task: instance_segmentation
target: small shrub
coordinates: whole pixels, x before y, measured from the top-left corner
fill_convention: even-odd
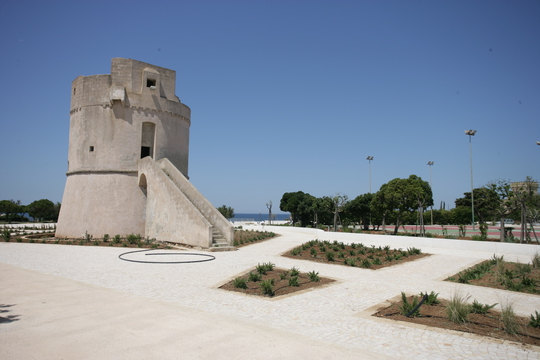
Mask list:
[[[501,305],[501,309],[500,320],[503,326],[504,331],[510,334],[517,334],[519,326],[518,320],[513,310],[513,306],[510,304],[505,305]]]
[[[491,305],[479,303],[475,298],[471,306],[471,313],[481,314],[485,314],[491,309],[497,305],[497,303]]]
[[[469,297],[463,297],[459,294],[454,294],[452,298],[449,302],[446,308],[446,313],[449,320],[455,323],[463,323],[467,322],[467,318],[470,312],[470,306],[466,302]]]
[[[375,257],[374,261],[373,262],[374,265],[381,265],[382,263],[379,257]]]
[[[83,240],[87,242],[90,242],[93,238],[93,236],[91,235],[86,231],[83,237]]]
[[[296,267],[293,267],[291,270],[291,274],[289,275],[294,276],[298,276],[300,272],[299,271]]]
[[[108,234],[104,234],[103,238],[103,242],[107,243],[109,241],[110,237],[110,235]]]
[[[421,254],[421,250],[417,248],[413,247],[412,248],[408,248],[407,250],[407,254],[410,255],[416,255]]]
[[[344,263],[349,266],[353,266],[352,267],[356,266],[356,262],[354,258],[347,258]]]
[[[415,317],[420,316],[418,308],[416,311],[412,312],[414,308],[418,305],[419,302],[418,297],[414,296],[412,297],[412,301],[413,302],[409,303],[406,296],[404,292],[401,292],[402,302],[401,306],[400,307],[400,311],[402,315],[410,317]]]
[[[261,280],[261,275],[259,273],[255,272],[250,272],[248,276],[248,281],[255,282],[256,282]]]
[[[11,233],[8,229],[4,229],[2,232],[2,237],[5,242],[9,242],[11,238]]]
[[[280,275],[280,279],[283,280],[284,280],[288,277],[289,273],[288,271],[283,271],[285,272],[281,272]]]
[[[371,266],[371,262],[367,259],[363,259],[361,265],[362,267],[366,268],[370,268]]]
[[[274,296],[275,292],[274,293],[273,285],[272,281],[268,280],[265,280],[261,282],[261,287],[263,294],[271,297]]]
[[[300,254],[302,249],[300,248],[295,248],[291,251],[291,255],[296,256]]]
[[[118,244],[121,242],[121,236],[117,234],[118,235],[115,235],[113,239],[113,243]]]
[[[427,298],[424,303],[427,305],[433,305],[438,304],[441,302],[437,299],[439,294],[434,292],[435,291],[431,291],[428,295],[427,291],[425,294],[421,292],[420,291],[420,295],[422,298],[427,295]]]
[[[311,248],[310,253],[312,257],[316,257],[317,255],[317,250],[315,248]]]
[[[310,279],[310,281],[315,282],[319,282],[320,280],[319,273],[314,271],[310,271],[312,272],[308,272],[308,275]]]
[[[291,278],[289,278],[289,286],[297,287],[299,286],[298,277],[299,276],[291,276]]]
[[[334,253],[330,252],[328,252],[327,251],[326,256],[327,261],[332,262],[336,261],[335,260],[334,257]]]
[[[234,284],[235,288],[246,289],[247,289],[247,284],[245,279],[240,277],[238,277],[234,279]]]
[[[273,270],[275,265],[269,262],[267,263],[259,264],[256,266],[256,270],[259,274],[264,275],[266,275],[268,271],[272,271]]]
[[[540,315],[537,310],[534,315],[532,313],[530,316],[529,326],[536,328],[540,328]]]
[[[540,268],[540,255],[539,253],[535,253],[535,255],[533,256],[531,264],[533,268],[538,269],[536,268]]]

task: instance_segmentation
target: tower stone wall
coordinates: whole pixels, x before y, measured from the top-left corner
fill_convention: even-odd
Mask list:
[[[146,209],[147,195],[144,188],[139,186],[138,163],[141,158],[148,156],[155,160],[166,158],[187,178],[188,169],[190,110],[175,94],[176,73],[172,70],[130,59],[113,58],[110,75],[79,76],[72,83],[67,177],[57,229],[57,237],[80,237],[87,233],[97,237],[108,235],[145,234]]]

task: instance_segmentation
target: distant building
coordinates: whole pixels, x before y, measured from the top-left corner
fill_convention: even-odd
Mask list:
[[[232,245],[234,232],[232,225],[203,197],[187,179],[188,171],[189,135],[191,110],[175,95],[176,71],[130,59],[113,58],[110,75],[79,76],[72,82],[67,179],[56,233],[57,237],[80,238],[87,233],[95,237],[136,234],[155,239],[198,246],[205,248]]]
[[[527,187],[530,187],[533,193],[538,193],[539,184],[535,181],[527,182],[528,181],[524,181],[520,182],[513,182],[510,184],[511,190],[515,192],[527,190]]]

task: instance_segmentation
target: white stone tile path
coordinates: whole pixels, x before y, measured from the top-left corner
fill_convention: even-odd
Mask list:
[[[500,255],[511,261],[529,262],[536,251],[540,253],[540,246],[499,243],[336,233],[326,233],[311,229],[264,227],[282,235],[277,238],[242,248],[238,251],[211,253],[216,257],[215,261],[193,264],[141,264],[122,261],[116,257],[130,249],[31,244],[0,243],[0,262],[35,271],[178,305],[211,314],[221,315],[330,343],[361,353],[363,349],[385,357],[407,359],[540,359],[540,348],[505,342],[477,336],[374,318],[368,310],[403,291],[412,294],[432,290],[447,298],[457,291],[483,303],[512,303],[517,314],[527,316],[540,308],[540,296],[446,282],[442,279],[495,254]],[[283,252],[306,241],[315,239],[348,242],[361,242],[367,245],[389,245],[393,248],[417,247],[433,255],[419,260],[377,270],[371,270],[297,260],[280,256]],[[221,290],[217,287],[260,263],[269,261],[282,268],[296,267],[303,271],[317,270],[320,275],[337,279],[336,283],[323,288],[274,299],[255,297]]]

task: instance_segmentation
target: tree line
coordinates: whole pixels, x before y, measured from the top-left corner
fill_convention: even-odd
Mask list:
[[[60,203],[54,203],[47,199],[39,199],[27,205],[22,205],[21,201],[9,200],[0,200],[0,221],[10,222],[17,221],[27,221],[29,220],[26,214],[30,215],[33,218],[38,221],[57,221],[61,205]]]
[[[424,234],[424,223],[431,223],[431,212],[426,210],[433,205],[433,196],[430,184],[414,174],[406,178],[396,178],[382,185],[376,193],[361,194],[350,201],[346,195],[316,197],[301,191],[284,193],[280,203],[280,210],[290,212],[293,223],[305,226],[333,225],[335,230],[338,223],[345,226],[360,225],[367,231],[371,225],[373,229],[385,228],[385,224],[393,224],[395,234],[401,224],[418,224]],[[540,205],[540,196],[537,192],[538,183],[528,177],[518,188],[512,188],[508,181],[498,181],[473,190],[475,219],[482,224],[492,221],[500,221],[502,234],[505,219],[512,219],[520,223],[523,227],[539,221]],[[455,208],[448,210],[443,208],[433,211],[433,222],[440,225],[463,225],[471,223],[471,192],[465,192],[463,197],[455,200]]]

